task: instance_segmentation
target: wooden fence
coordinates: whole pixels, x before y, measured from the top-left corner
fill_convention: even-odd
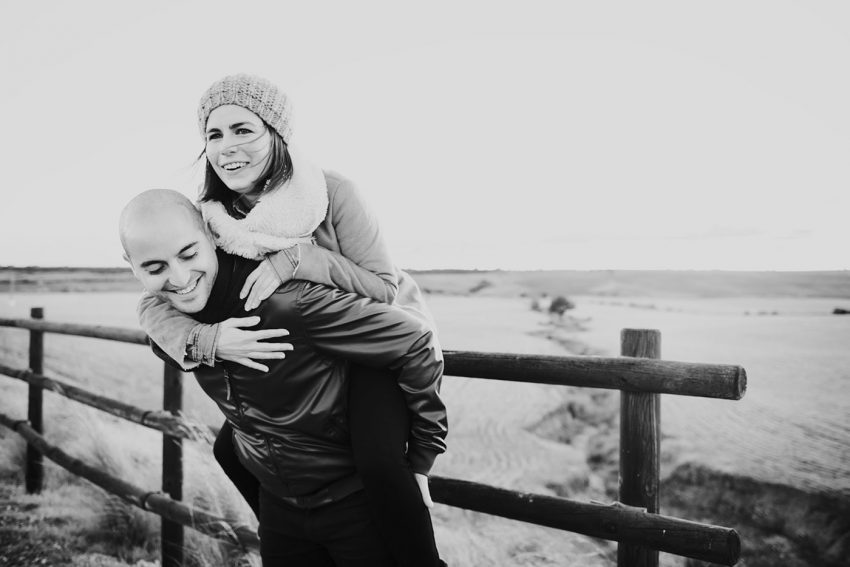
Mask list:
[[[619,542],[617,567],[658,566],[658,551],[733,566],[740,557],[740,538],[734,529],[689,521],[659,514],[660,398],[661,393],[738,400],[746,390],[746,372],[739,366],[660,361],[660,332],[653,330],[624,329],[621,334],[621,357],[546,356],[445,351],[445,375],[620,390],[620,501],[609,505],[520,492],[457,479],[432,477],[430,481],[433,500],[452,506]],[[183,525],[254,553],[260,548],[257,534],[245,526],[235,526],[208,512],[182,503],[182,440],[202,438],[210,433],[177,415],[182,405],[181,373],[164,364],[164,409],[146,410],[105,397],[43,375],[43,334],[49,332],[147,345],[147,337],[139,330],[43,321],[43,309],[33,307],[30,319],[0,319],[0,325],[30,330],[29,369],[16,369],[0,364],[0,373],[29,383],[28,419],[18,421],[0,413],[0,423],[22,434],[28,443],[25,475],[27,492],[40,492],[43,483],[43,456],[132,504],[162,516],[162,567],[183,566]],[[163,432],[162,491],[149,491],[111,476],[71,456],[43,439],[42,393],[45,389],[108,413]]]

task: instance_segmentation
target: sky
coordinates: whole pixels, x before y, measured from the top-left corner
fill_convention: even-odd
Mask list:
[[[211,82],[234,72],[260,74],[280,85],[295,105],[292,144],[312,161],[352,179],[378,217],[397,263],[404,268],[826,270],[850,270],[850,4],[838,1],[574,2],[567,1],[289,2],[146,1],[133,3],[2,0],[0,31],[0,157],[3,167],[0,206],[0,265],[122,266],[116,219],[125,203],[144,189],[167,186],[196,198],[202,142],[196,126],[196,103]]]

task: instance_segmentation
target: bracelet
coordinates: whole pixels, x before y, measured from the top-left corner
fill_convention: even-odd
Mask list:
[[[291,276],[292,279],[295,279],[301,260],[301,256],[300,245],[296,244],[294,247],[286,248],[282,250],[294,268]],[[293,257],[292,248],[297,248],[297,258]]]

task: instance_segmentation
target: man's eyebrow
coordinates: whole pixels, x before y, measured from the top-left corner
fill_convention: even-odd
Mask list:
[[[140,264],[141,267],[145,268],[155,264],[162,264],[167,262],[160,260],[149,260]],[[193,247],[198,245],[198,241],[195,241],[182,248],[178,253],[179,255],[184,253]]]

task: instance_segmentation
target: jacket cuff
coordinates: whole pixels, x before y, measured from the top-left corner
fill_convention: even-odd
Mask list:
[[[215,363],[216,350],[220,331],[220,323],[211,325],[203,325],[198,336],[198,350],[201,356],[200,362],[205,365],[214,367]]]
[[[411,443],[408,447],[407,457],[412,469],[414,473],[422,474],[428,476],[439,453],[429,448],[416,445]]]
[[[217,345],[220,332],[220,324],[197,324],[190,332],[186,348],[186,358],[183,365],[185,368],[189,362],[196,363],[191,367],[195,369],[198,365],[203,364],[209,366],[214,366]]]

